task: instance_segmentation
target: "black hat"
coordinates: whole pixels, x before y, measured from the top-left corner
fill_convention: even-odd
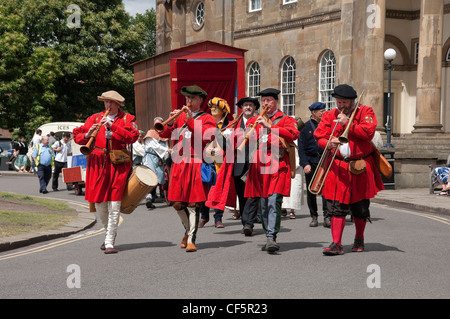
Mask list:
[[[262,91],[260,91],[259,96],[263,97],[266,96],[271,96],[277,100],[278,100],[278,95],[280,92],[281,91],[273,88],[269,88]]]
[[[326,108],[326,104],[325,104],[321,102],[317,102],[313,103],[313,104],[309,106],[309,110],[311,111],[324,109]]]
[[[332,97],[344,99],[355,99],[357,98],[357,94],[355,90],[350,86],[346,84],[341,84],[343,85],[339,85],[334,88],[334,92],[330,95],[332,95]]]
[[[259,109],[260,105],[259,100],[256,98],[248,97],[244,97],[239,100],[236,105],[240,108],[242,108],[242,105],[246,102],[251,102],[255,105],[256,109]]]
[[[181,88],[181,92],[180,93],[185,96],[200,96],[204,98],[205,100],[207,97],[207,91],[206,93],[203,89],[196,85],[193,85],[189,86],[185,86]]]

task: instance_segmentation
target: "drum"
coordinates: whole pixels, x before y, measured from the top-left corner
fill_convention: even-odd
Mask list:
[[[128,179],[122,198],[121,207],[121,213],[127,214],[131,214],[140,203],[153,188],[157,186],[158,182],[157,175],[149,168],[145,166],[140,165],[135,167]]]

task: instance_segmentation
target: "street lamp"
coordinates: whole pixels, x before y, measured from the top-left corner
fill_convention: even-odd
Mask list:
[[[391,110],[391,81],[392,61],[395,59],[396,55],[396,51],[394,49],[390,48],[384,52],[384,57],[388,62],[388,91],[387,112],[387,120],[386,124],[387,138],[387,144],[385,144],[385,147],[389,148],[393,148],[395,146],[391,144],[391,132],[392,128],[391,121],[392,123]]]

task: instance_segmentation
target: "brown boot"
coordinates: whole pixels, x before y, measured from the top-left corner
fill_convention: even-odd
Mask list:
[[[184,236],[181,242],[180,247],[182,248],[186,248],[187,245],[188,235],[184,235]]]
[[[314,216],[313,215],[312,220],[309,225],[309,227],[317,227],[318,225],[318,218],[317,216]]]
[[[193,252],[197,251],[197,250],[196,246],[192,243],[188,243],[186,248],[186,252]]]

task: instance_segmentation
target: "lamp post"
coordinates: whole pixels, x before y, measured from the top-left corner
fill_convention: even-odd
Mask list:
[[[395,58],[396,56],[396,52],[394,49],[390,48],[384,52],[384,57],[388,62],[388,91],[387,112],[387,119],[386,126],[387,138],[387,142],[384,146],[388,148],[393,148],[394,146],[391,142],[392,125],[391,124],[392,120],[391,113],[391,80],[392,62]]]

